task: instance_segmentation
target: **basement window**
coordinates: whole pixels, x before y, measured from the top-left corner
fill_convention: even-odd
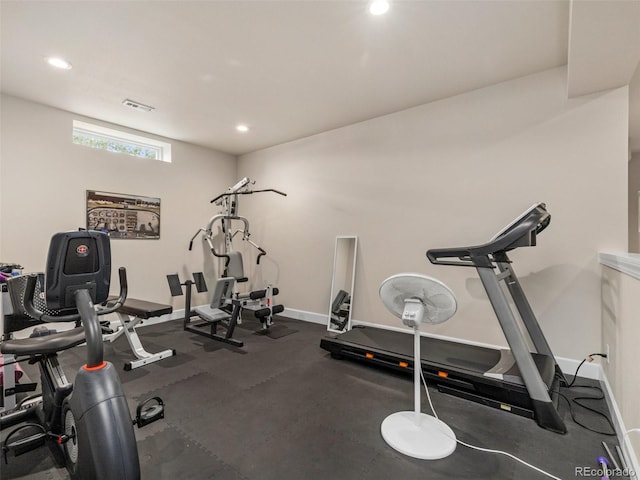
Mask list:
[[[73,120],[73,129],[72,142],[79,145],[144,158],[167,162],[171,162],[171,144],[153,139],[79,121]]]

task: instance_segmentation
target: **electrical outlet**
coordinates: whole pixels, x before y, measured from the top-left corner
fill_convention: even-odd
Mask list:
[[[611,353],[610,346],[609,344],[606,344],[606,351],[607,359],[606,357],[607,364],[610,364]]]

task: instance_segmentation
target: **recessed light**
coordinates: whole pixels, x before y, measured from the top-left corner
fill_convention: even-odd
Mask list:
[[[249,127],[247,125],[243,124],[239,124],[235,127],[238,132],[245,133],[249,131]]]
[[[386,0],[373,0],[369,6],[369,12],[373,15],[383,15],[389,10],[390,6],[389,2]]]
[[[48,64],[54,67],[68,70],[72,68],[72,64],[66,60],[62,58],[58,57],[48,57],[46,60]]]

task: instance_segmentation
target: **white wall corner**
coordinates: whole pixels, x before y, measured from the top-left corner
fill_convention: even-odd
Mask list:
[[[640,254],[630,253],[616,253],[600,252],[598,256],[599,261],[601,264],[626,274],[636,279],[640,279]]]
[[[327,325],[328,320],[327,315],[320,314],[302,310],[287,308],[286,307],[282,314],[282,316],[294,319],[323,325]]]
[[[607,405],[611,414],[611,419],[615,429],[619,445],[620,445],[626,460],[627,465],[630,469],[629,476],[631,480],[638,480],[638,474],[640,471],[640,465],[637,457],[629,438],[628,431],[624,423],[610,384],[604,370],[600,367],[600,381],[604,394]]]

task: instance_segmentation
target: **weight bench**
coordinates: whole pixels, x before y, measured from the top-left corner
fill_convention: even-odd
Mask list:
[[[170,305],[159,304],[133,298],[127,298],[124,304],[116,312],[121,323],[114,332],[103,335],[103,340],[113,342],[122,335],[124,334],[133,352],[137,359],[126,363],[123,370],[127,371],[176,355],[176,349],[169,349],[156,353],[152,353],[148,352],[144,349],[136,331],[136,326],[145,320],[167,314],[172,313],[173,309]]]

